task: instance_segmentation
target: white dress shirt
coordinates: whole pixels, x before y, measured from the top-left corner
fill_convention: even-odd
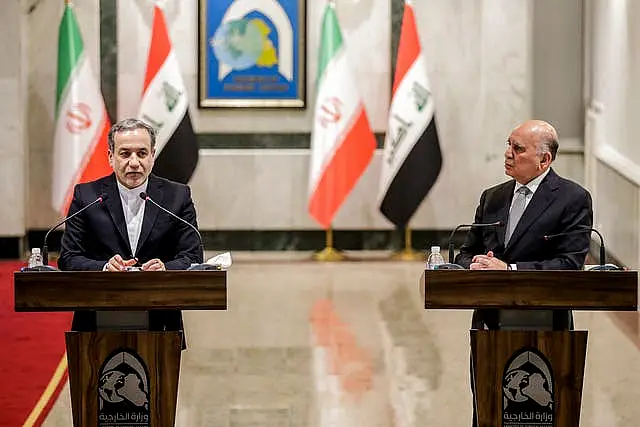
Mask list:
[[[504,330],[553,330],[553,310],[499,310],[499,329]],[[546,171],[525,185],[531,191],[525,196],[525,210],[542,181],[549,172],[549,168]],[[514,192],[514,200],[517,191],[524,186],[516,181]],[[517,263],[510,264],[512,270],[517,270]]]
[[[516,181],[513,194],[514,196],[520,188],[526,186],[530,191],[525,199],[525,209],[533,197],[533,196],[539,187],[542,181],[548,174],[550,169],[548,168],[547,170],[537,177],[532,180],[528,184],[524,185]],[[512,201],[513,204],[513,198]]]
[[[550,168],[547,169],[547,170],[537,177],[525,185],[520,183],[516,181],[512,200],[512,204],[510,208],[510,213],[513,206],[513,201],[518,190],[522,187],[526,186],[530,191],[525,198],[525,210],[528,205],[539,187],[543,179],[548,175]],[[516,270],[518,264],[514,263],[510,264],[511,270]]]
[[[148,184],[148,179],[143,184],[133,189],[128,189],[119,182],[117,182],[119,192],[122,204],[130,245],[132,250],[132,254],[122,254],[124,259],[128,259],[131,255],[135,256],[144,216],[145,206],[145,201],[140,198],[141,192],[146,192]]]
[[[118,180],[117,183],[120,197],[122,204],[132,254],[119,254],[126,260],[135,255],[143,221],[145,206],[145,201],[140,198],[141,192],[146,192],[148,184],[148,179],[143,184],[133,189],[125,188]],[[97,331],[126,330],[148,330],[148,312],[144,311],[97,311],[96,314]],[[107,270],[108,261],[103,268],[103,272]]]

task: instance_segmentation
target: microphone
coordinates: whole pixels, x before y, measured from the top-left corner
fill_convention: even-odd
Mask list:
[[[150,198],[146,192],[143,192],[138,196],[146,202],[150,202],[158,208],[181,222],[187,225],[195,232],[198,237],[200,244],[200,248],[204,258],[204,249],[202,237],[200,233],[196,227],[192,224],[160,205]],[[218,268],[212,265],[206,264],[195,264],[187,269],[190,270],[217,270]]]
[[[600,241],[599,262],[599,266],[594,267],[589,270],[598,270],[602,271],[609,270],[620,270],[620,268],[612,264],[605,264],[606,256],[605,249],[604,240],[600,232],[593,228],[582,228],[567,232],[554,234],[550,235],[544,235],[543,238],[548,241],[557,237],[567,236],[595,232],[598,236]]]
[[[454,255],[454,246],[453,239],[454,235],[459,229],[464,228],[471,228],[494,227],[502,227],[505,225],[503,221],[497,221],[490,223],[481,223],[463,224],[459,225],[454,229],[450,235],[448,241],[449,257],[450,263],[453,259]]]
[[[42,250],[43,260],[43,265],[45,266],[44,270],[55,270],[55,268],[48,266],[48,238],[50,233],[71,219],[78,215],[92,206],[98,203],[104,202],[107,198],[107,194],[101,194],[95,200],[73,214],[65,218],[47,231],[44,238]]]
[[[455,250],[453,239],[454,236],[457,231],[462,228],[472,228],[495,227],[502,227],[506,224],[502,221],[497,221],[490,223],[480,223],[462,224],[457,226],[451,233],[448,240],[449,262],[438,266],[438,269],[465,269],[458,264],[453,263],[454,255],[454,248]]]

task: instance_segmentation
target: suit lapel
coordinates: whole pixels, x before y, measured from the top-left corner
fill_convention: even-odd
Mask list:
[[[108,195],[106,202],[106,205],[115,227],[118,231],[125,244],[125,248],[127,248],[127,254],[121,254],[125,257],[131,256],[132,252],[130,244],[124,216],[124,212],[120,196],[116,181],[115,175],[113,173],[103,184],[102,192]]]
[[[148,237],[156,220],[159,210],[152,202],[146,202],[142,226],[137,246],[136,255],[139,253],[145,241]],[[147,194],[152,200],[161,205],[163,204],[163,194],[162,183],[153,175],[149,175],[149,182],[147,188]]]
[[[510,252],[518,241],[543,213],[556,197],[554,193],[557,188],[557,176],[552,169],[542,182],[534,194],[532,199],[524,212],[513,233],[506,250]]]

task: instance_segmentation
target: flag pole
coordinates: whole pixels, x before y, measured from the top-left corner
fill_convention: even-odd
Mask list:
[[[346,257],[343,252],[333,247],[333,231],[330,226],[326,231],[325,236],[325,240],[326,244],[325,248],[321,251],[317,252],[313,254],[313,259],[317,261],[328,262],[333,262],[346,260]]]
[[[412,244],[412,235],[411,230],[408,226],[404,228],[404,248],[400,251],[396,252],[392,255],[392,259],[404,261],[415,261],[424,260],[424,255],[421,253],[413,249]]]

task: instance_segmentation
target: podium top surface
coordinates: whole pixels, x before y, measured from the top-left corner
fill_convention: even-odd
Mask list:
[[[163,309],[198,310],[223,310],[227,307],[226,284],[226,271],[180,271],[111,273],[99,271],[83,272],[67,272],[54,271],[50,272],[14,272],[15,311],[43,311],[106,310],[140,310]]]
[[[598,311],[636,311],[638,306],[638,273],[634,271],[513,271],[426,270],[422,276],[420,286],[424,296],[425,308],[432,309],[564,309]]]

